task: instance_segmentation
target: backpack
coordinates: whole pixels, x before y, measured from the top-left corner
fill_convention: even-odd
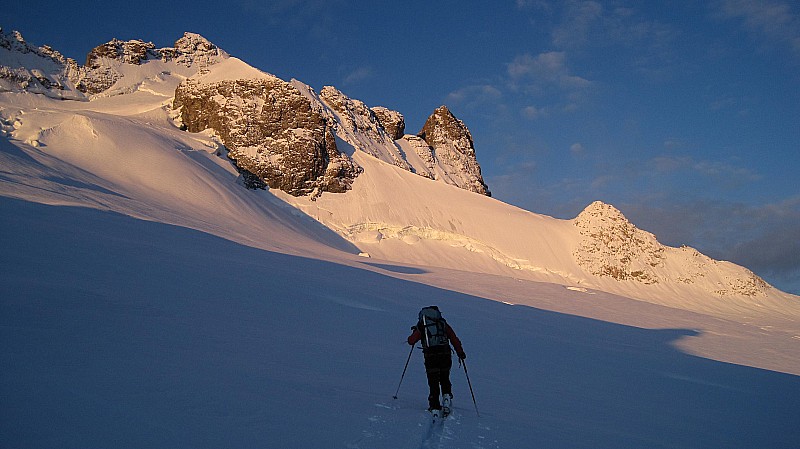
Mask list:
[[[422,309],[419,313],[419,320],[417,324],[418,329],[422,335],[422,344],[424,350],[430,347],[449,345],[449,340],[447,336],[446,329],[447,324],[437,306],[430,306]]]

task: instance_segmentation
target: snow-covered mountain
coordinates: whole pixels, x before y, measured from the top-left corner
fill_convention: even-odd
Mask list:
[[[139,40],[123,41],[116,39],[96,47],[89,53],[85,65],[80,65],[73,59],[67,58],[49,46],[36,47],[26,42],[19,32],[5,33],[0,27],[0,90],[5,91],[24,91],[38,93],[55,98],[75,100],[86,100],[99,94],[107,96],[130,92],[141,87],[142,81],[169,75],[173,72],[178,75],[193,74],[227,58],[227,54],[201,36],[193,33],[187,33],[175,42],[174,47],[156,49],[154,44]]]
[[[489,189],[483,181],[469,129],[444,106],[433,112],[418,135],[405,134],[403,114],[381,107],[370,107],[327,85],[319,92],[297,80],[284,81],[229,55],[197,34],[186,33],[172,48],[156,49],[152,42],[115,40],[92,49],[83,67],[48,47],[34,48],[17,33],[2,34],[2,113],[4,135],[21,148],[40,147],[41,156],[72,165],[105,189],[147,206],[137,208],[106,200],[103,207],[139,216],[163,211],[148,218],[180,223],[263,246],[273,238],[258,233],[263,224],[227,234],[231,221],[241,221],[253,205],[241,206],[229,198],[218,199],[221,190],[237,198],[248,194],[234,190],[244,187],[270,189],[269,201],[281,201],[317,220],[347,241],[359,253],[388,261],[493,274],[607,291],[678,308],[734,315],[744,310],[798,313],[798,298],[776,290],[746,268],[710,259],[693,249],[662,246],[653,235],[637,228],[612,206],[597,201],[572,220],[559,220],[518,209],[489,197]],[[239,176],[238,186],[220,174],[201,182],[195,165],[171,161],[177,152],[207,155],[216,167]],[[4,195],[29,198],[15,187],[4,183]],[[215,210],[220,200],[227,208],[226,214]],[[51,98],[83,100],[57,102]],[[98,206],[95,198],[86,205]]]
[[[561,220],[513,207],[489,197],[467,127],[445,108],[436,109],[417,135],[406,134],[402,113],[351,99],[334,87],[313,88],[297,80],[283,81],[230,56],[198,35],[187,34],[172,48],[160,49],[142,41],[114,42],[95,48],[84,66],[12,33],[3,35],[0,47],[0,293],[0,335],[3,359],[9,361],[0,374],[0,447],[314,447],[383,448],[620,447],[797,448],[800,441],[795,415],[800,397],[799,298],[775,290],[745,268],[709,258],[690,248],[667,248],[608,204],[594,202],[573,220]],[[455,412],[441,427],[431,428],[425,414],[427,392],[420,355],[403,342],[420,306],[439,304],[464,343],[477,402],[473,408],[463,368],[454,366]],[[407,356],[412,358],[397,400],[391,398]]]

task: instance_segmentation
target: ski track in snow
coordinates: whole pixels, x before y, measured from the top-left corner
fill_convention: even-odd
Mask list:
[[[498,442],[492,438],[490,428],[484,425],[480,419],[476,417],[473,410],[462,410],[458,407],[452,408],[449,417],[434,422],[428,412],[406,409],[395,404],[375,403],[376,412],[367,418],[368,424],[362,431],[360,437],[346,444],[347,449],[407,448],[412,449],[459,449],[463,448],[482,449],[500,449]],[[464,413],[471,415],[465,417]]]

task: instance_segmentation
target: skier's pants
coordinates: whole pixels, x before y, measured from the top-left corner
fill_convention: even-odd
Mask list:
[[[428,348],[424,354],[426,372],[430,391],[428,399],[430,408],[441,408],[439,398],[440,394],[452,394],[452,387],[449,376],[452,365],[450,346],[443,346],[442,348],[434,347]]]

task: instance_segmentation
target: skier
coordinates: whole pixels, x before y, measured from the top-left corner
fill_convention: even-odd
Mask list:
[[[452,328],[442,317],[437,306],[430,306],[422,309],[419,313],[419,319],[416,325],[412,327],[412,333],[407,339],[409,346],[422,341],[425,368],[430,391],[428,398],[429,406],[428,410],[437,413],[443,409],[439,398],[441,385],[441,392],[445,405],[444,415],[449,414],[449,405],[452,398],[452,387],[449,376],[452,363],[450,343],[461,361],[467,358],[459,339]]]

